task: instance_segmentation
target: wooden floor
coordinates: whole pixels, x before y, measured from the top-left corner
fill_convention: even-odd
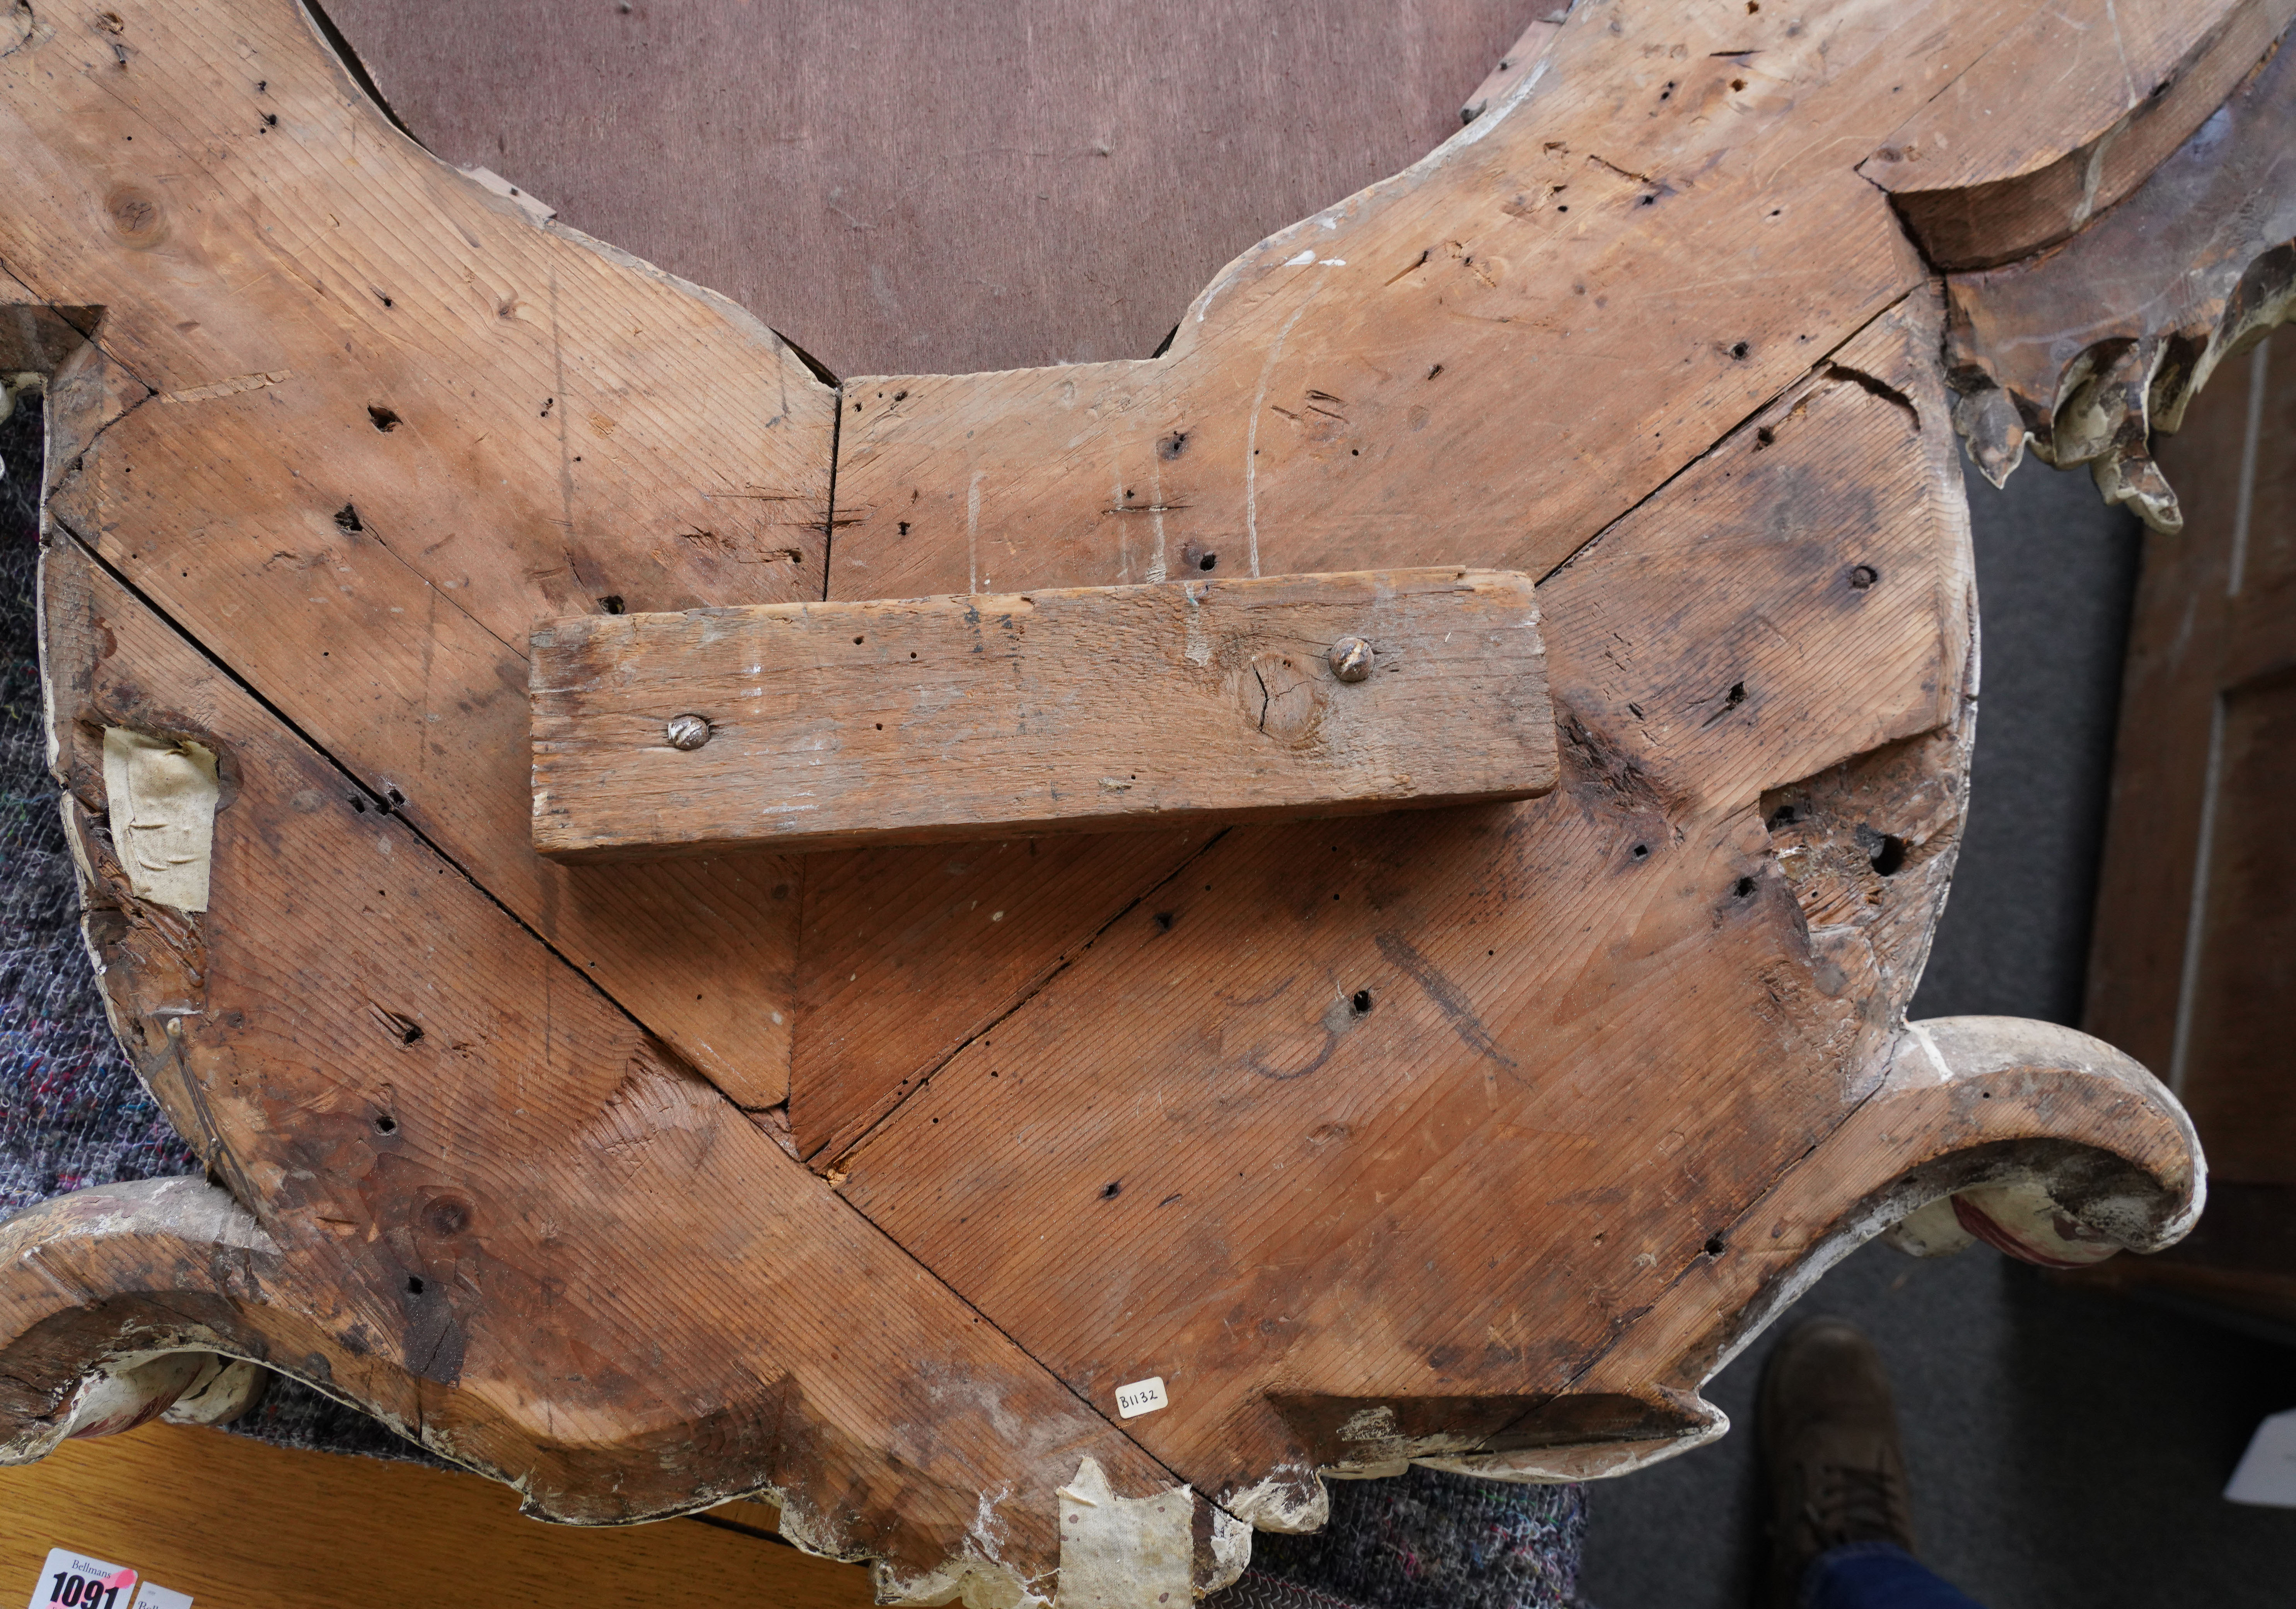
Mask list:
[[[473,1475],[360,1457],[285,1450],[214,1430],[157,1424],[127,1435],[71,1443],[37,1465],[0,1469],[0,1604],[11,1608],[29,1596],[47,1550],[57,1546],[135,1569],[144,1579],[189,1595],[204,1609],[399,1609],[483,1599],[493,1609],[548,1605],[554,1609],[676,1605],[681,1609],[847,1609],[873,1602],[865,1570],[808,1556],[769,1538],[775,1510],[743,1501],[716,1511],[728,1524],[684,1519],[628,1528],[573,1529],[522,1518],[513,1491]]]

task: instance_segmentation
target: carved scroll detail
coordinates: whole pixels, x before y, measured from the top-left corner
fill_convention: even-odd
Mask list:
[[[2130,195],[2054,250],[2005,267],[1949,277],[1947,363],[1958,398],[1954,419],[1973,464],[1998,487],[2027,451],[2061,469],[2087,463],[2106,500],[2128,505],[2155,529],[2169,534],[2182,529],[2177,497],[2149,452],[2151,432],[2177,431],[2187,403],[2218,365],[2289,317],[2296,299],[2296,149],[2287,133],[2296,123],[2296,62],[2276,44],[2228,101]]]

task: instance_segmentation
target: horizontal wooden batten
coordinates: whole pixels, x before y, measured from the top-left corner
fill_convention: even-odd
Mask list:
[[[1517,572],[1442,568],[579,618],[539,628],[531,638],[535,846],[559,859],[634,858],[758,846],[799,850],[1349,813],[1534,797],[1557,777],[1555,735],[1531,579]]]

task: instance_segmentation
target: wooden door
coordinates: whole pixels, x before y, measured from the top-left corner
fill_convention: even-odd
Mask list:
[[[2296,1047],[2285,1022],[2296,997],[2296,336],[2284,330],[2224,366],[2194,402],[2182,431],[2160,442],[2159,457],[2187,513],[2181,536],[2149,533],[2128,662],[2111,816],[2099,896],[2086,1026],[2162,1072],[2191,1112],[2211,1164],[2210,1203],[2194,1235],[2171,1252],[2091,1270],[2083,1279],[2178,1291],[2296,1325]]]

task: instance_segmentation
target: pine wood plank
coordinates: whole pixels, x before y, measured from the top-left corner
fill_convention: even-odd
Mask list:
[[[406,1464],[292,1451],[201,1428],[157,1424],[128,1435],[71,1443],[37,1465],[0,1469],[0,1590],[23,1597],[49,1547],[64,1546],[135,1568],[144,1578],[191,1596],[197,1605],[241,1605],[246,1609],[396,1609],[472,1597],[521,1609],[633,1609],[665,1600],[736,1609],[769,1602],[779,1609],[860,1609],[872,1602],[866,1572],[726,1529],[697,1523],[609,1529],[549,1526],[519,1515],[515,1495],[469,1475]],[[747,1503],[732,1506],[740,1524],[771,1523],[772,1512]]]
[[[660,1517],[758,1490],[780,1498],[786,1533],[821,1552],[878,1556],[883,1589],[928,1597],[967,1569],[1057,1554],[1055,1489],[1090,1455],[1125,1496],[1166,1491],[1177,1482],[989,1327],[403,824],[346,803],[338,772],[131,595],[68,547],[50,554],[43,586],[50,658],[83,668],[60,680],[64,759],[103,986],[137,1070],[208,1164],[261,1219],[209,1192],[243,1223],[233,1249],[206,1244],[87,1191],[45,1204],[0,1227],[0,1268],[36,1248],[39,1277],[0,1291],[0,1331],[38,1340],[12,1355],[0,1409],[34,1432],[83,1369],[86,1347],[115,1351],[184,1335],[348,1395],[437,1452],[519,1486],[535,1512],[593,1525]],[[135,899],[86,806],[99,790],[101,733],[109,726],[199,738],[217,754],[232,791],[216,817],[211,908],[196,920]],[[1014,1506],[992,1544],[974,1539],[982,1494],[1004,1487]],[[134,1291],[123,1304],[82,1304],[74,1292]]]
[[[1784,7],[1581,8],[1511,102],[1480,117],[1414,168],[1275,234],[1229,263],[1188,308],[1168,354],[1156,359],[980,375],[855,377],[845,385],[832,598],[1152,581],[1208,553],[1249,574],[1338,571],[1445,558],[1542,576],[1908,290],[1925,272],[1882,193],[1851,170],[1795,162],[1815,143],[1869,153],[1916,102],[1970,66],[2023,8],[1959,5],[1948,28],[1923,8],[1852,3],[1812,25]]]
[[[1442,568],[836,604],[791,604],[570,620],[536,631],[531,643],[536,847],[561,859],[941,842],[1020,834],[1233,823],[1534,797],[1554,784],[1554,737],[1530,579],[1505,572]]]
[[[789,1112],[799,1153],[826,1166],[939,1065],[1094,943],[1113,920],[1179,872],[1216,829],[977,841],[954,852],[945,848],[820,853],[808,858]]]
[[[532,624],[578,610],[674,607],[818,595],[832,404],[793,353],[747,313],[567,230],[545,226],[414,148],[360,97],[300,13],[285,5],[246,4],[191,12],[171,5],[43,7],[26,45],[0,57],[0,129],[20,184],[0,222],[0,252],[18,298],[100,306],[102,350],[134,389],[134,403],[66,472],[48,508],[350,770],[370,802],[402,815],[693,1061],[750,1105],[786,1095],[788,996],[797,908],[791,869],[768,858],[640,878],[619,872],[568,873],[535,858],[524,827],[523,643]],[[699,990],[660,963],[729,953],[748,962]]]
[[[1158,1374],[1174,1405],[1129,1426],[1159,1457],[1233,1506],[1267,1478],[1304,1504],[1288,1472],[1341,1459],[1339,1426],[1384,1405],[1423,1450],[1465,1456],[1575,1433],[1632,1440],[1702,1434],[1681,1406],[1579,1401],[1576,1376],[1736,1218],[1875,1088],[1918,968],[1909,959],[1944,894],[1963,809],[1972,595],[1955,440],[1934,357],[1939,308],[1923,296],[1870,328],[1541,587],[1564,779],[1545,800],[1414,817],[1236,829],[905,1100],[838,1164],[843,1193],[1091,1401]],[[1700,1121],[1642,1125],[1660,1088]]]

